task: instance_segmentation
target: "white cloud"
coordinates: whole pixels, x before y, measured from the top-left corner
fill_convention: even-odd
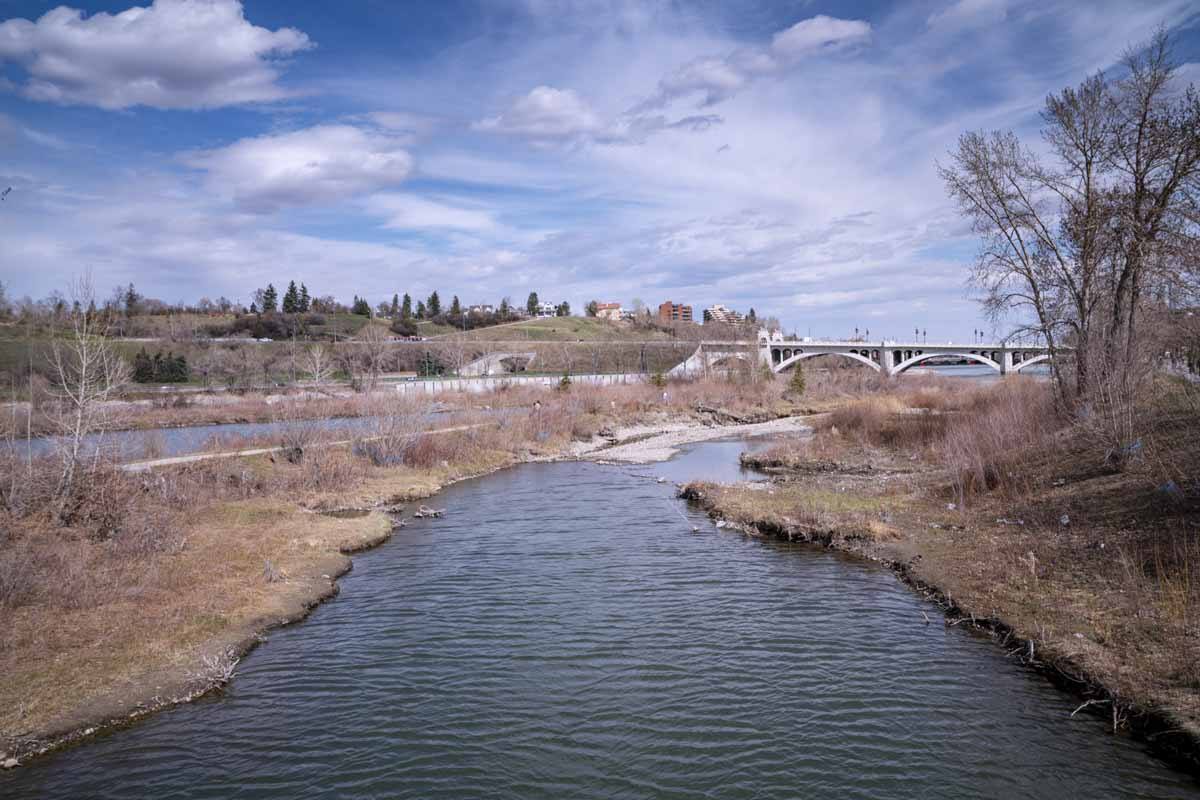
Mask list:
[[[133,7],[117,14],[98,13],[86,18],[81,10],[59,6],[33,22],[14,18],[0,24],[0,61],[14,61],[24,66],[29,78],[19,89],[30,99],[67,104],[90,105],[117,110],[141,105],[159,108],[208,108],[281,99],[289,94],[277,85],[278,69],[272,59],[300,51],[312,46],[306,34],[290,27],[273,31],[248,23],[238,0],[157,0],[149,7]]]
[[[724,57],[703,56],[684,64],[660,79],[656,92],[635,107],[631,113],[636,114],[663,107],[681,98],[699,95],[698,107],[712,106],[737,94],[758,76],[780,72],[806,57],[839,50],[870,41],[871,24],[860,20],[848,20],[818,15],[798,22],[774,35],[769,50],[758,48],[741,48]]]
[[[958,0],[946,8],[929,16],[926,23],[930,29],[946,32],[955,32],[1001,22],[1005,19],[1007,11],[1007,0]]]
[[[659,94],[663,99],[698,93],[702,95],[700,106],[710,106],[732,95],[745,86],[749,77],[726,59],[712,58],[702,58],[684,65],[662,79],[659,84]]]
[[[840,49],[869,41],[871,34],[871,27],[866,21],[832,18],[822,14],[809,19],[803,20],[774,35],[771,48],[773,53],[785,58],[799,58],[819,52]]]
[[[385,227],[393,229],[418,229],[441,228],[480,232],[490,232],[497,229],[497,223],[488,211],[451,204],[409,194],[386,193],[372,196],[365,203],[368,212],[385,218]]]
[[[474,127],[479,130],[519,135],[542,139],[558,139],[593,133],[602,126],[597,115],[572,89],[558,89],[543,85],[535,88],[519,99],[507,110],[500,115],[484,119],[476,123]]]
[[[192,153],[184,157],[185,164],[207,171],[207,185],[217,194],[231,199],[248,210],[267,212],[286,206],[336,201],[398,184],[409,175],[413,159],[396,138],[347,125],[322,125],[288,133],[243,139],[223,148]]]

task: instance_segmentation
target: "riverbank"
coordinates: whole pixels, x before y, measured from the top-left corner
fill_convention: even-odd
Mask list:
[[[931,409],[893,408],[894,421],[879,429],[884,435],[859,437],[851,414],[840,412],[818,423],[816,436],[743,457],[744,465],[767,472],[768,482],[736,485],[691,484],[680,491],[722,525],[752,535],[816,543],[890,565],[902,579],[946,609],[946,625],[974,627],[995,639],[1017,661],[1039,671],[1080,697],[1079,713],[1099,714],[1112,729],[1132,732],[1171,762],[1200,776],[1200,512],[1181,478],[1163,478],[1161,464],[1186,474],[1195,464],[1195,444],[1187,434],[1187,417],[1160,413],[1156,435],[1139,439],[1154,456],[1119,470],[1104,466],[1104,453],[1083,429],[1069,428],[1054,433],[1037,457],[1018,448],[1000,468],[1009,485],[963,493],[940,445],[945,428],[930,416]],[[987,425],[986,414],[977,406],[976,424]]]
[[[0,589],[7,593],[7,625],[0,637],[0,670],[7,676],[0,688],[0,763],[16,763],[217,689],[230,679],[239,660],[272,628],[296,621],[337,591],[337,578],[351,568],[350,553],[383,543],[419,503],[449,484],[525,462],[592,456],[661,434],[676,444],[728,436],[742,429],[729,421],[747,414],[727,385],[691,388],[670,407],[663,408],[653,387],[639,387],[637,396],[589,396],[587,409],[572,407],[584,400],[570,393],[542,394],[538,409],[518,419],[492,420],[439,435],[406,434],[403,459],[390,463],[374,437],[348,447],[312,447],[293,460],[275,455],[182,464],[138,475],[106,473],[100,483],[136,494],[108,499],[132,504],[120,535],[101,540],[81,529],[63,533],[36,516],[22,519],[23,533],[4,545]],[[764,387],[750,402],[756,418],[800,410],[779,399],[779,388]],[[41,577],[16,571],[35,563],[49,572]],[[724,399],[729,409],[714,414]]]

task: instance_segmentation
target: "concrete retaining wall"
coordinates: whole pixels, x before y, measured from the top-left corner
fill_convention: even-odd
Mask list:
[[[456,391],[475,393],[482,393],[496,390],[506,386],[536,386],[548,388],[556,387],[561,380],[561,376],[546,375],[540,376],[506,375],[502,376],[490,376],[420,380],[396,383],[395,390],[401,393],[414,393],[433,394]],[[646,376],[639,373],[627,373],[625,374],[592,374],[570,375],[571,384],[607,385],[641,383],[646,380]]]

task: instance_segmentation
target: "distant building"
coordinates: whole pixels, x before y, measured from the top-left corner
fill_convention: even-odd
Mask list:
[[[623,315],[623,311],[620,303],[598,303],[596,316],[599,318],[614,321],[620,321]]]
[[[495,307],[491,304],[482,303],[469,306],[467,310],[469,314],[475,314],[488,316],[495,313]]]
[[[691,305],[686,305],[676,304],[668,300],[661,304],[658,308],[658,313],[659,321],[663,323],[682,322],[691,322],[693,319]]]
[[[547,302],[542,302],[538,304],[538,312],[537,316],[542,317],[552,317],[556,316],[558,304]]]
[[[703,321],[706,323],[738,324],[744,321],[744,316],[740,313],[727,308],[720,304],[716,304],[707,308],[703,312]]]

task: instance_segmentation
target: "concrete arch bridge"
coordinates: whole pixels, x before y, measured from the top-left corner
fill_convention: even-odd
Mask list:
[[[1040,346],[993,344],[978,344],[974,345],[883,342],[804,342],[762,338],[755,346],[747,342],[702,342],[691,357],[671,371],[670,375],[693,376],[754,358],[770,367],[776,373],[786,371],[802,361],[820,356],[838,356],[850,359],[890,376],[899,375],[910,368],[931,360],[947,358],[974,362],[990,367],[1000,374],[1015,374],[1030,366],[1047,361],[1050,357],[1048,348]]]

